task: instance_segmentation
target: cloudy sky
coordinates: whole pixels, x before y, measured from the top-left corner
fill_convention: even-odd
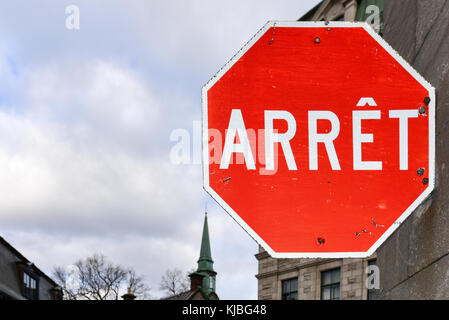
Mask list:
[[[59,0],[17,0],[0,2],[0,235],[49,275],[54,265],[67,265],[96,252],[103,253],[113,262],[132,267],[145,276],[154,296],[163,296],[158,287],[161,276],[167,268],[192,269],[198,259],[204,211],[207,202],[213,256],[217,273],[217,292],[222,299],[256,299],[257,245],[202,189],[200,163],[176,164],[170,160],[170,151],[177,142],[170,139],[173,132],[190,132],[192,160],[198,157],[193,126],[201,117],[201,87],[269,20],[296,20],[316,4],[317,0],[250,0],[240,1],[196,0],[134,1],[102,0],[67,1]],[[66,29],[66,6],[77,5],[80,11],[80,30]]]

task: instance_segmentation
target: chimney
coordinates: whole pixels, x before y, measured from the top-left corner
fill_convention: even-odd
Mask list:
[[[63,300],[63,291],[61,287],[60,286],[56,286],[50,289],[50,294],[52,295],[52,299],[55,300]]]

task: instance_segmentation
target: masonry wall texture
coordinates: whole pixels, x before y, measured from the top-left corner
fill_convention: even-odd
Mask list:
[[[436,88],[436,184],[434,192],[428,200],[419,207],[377,251],[377,263],[380,269],[380,291],[377,299],[449,299],[449,134],[449,0],[385,0],[384,13],[384,39],[394,48],[427,80]]]
[[[367,259],[276,259],[271,257],[266,251],[259,247],[259,252],[256,256],[259,268],[256,277],[258,280],[258,300],[280,300],[282,297],[282,281],[295,278],[298,279],[298,300],[317,300],[321,299],[321,275],[323,271],[331,270],[335,268],[340,268],[340,297],[344,300],[366,300],[368,291],[366,284],[368,276],[366,270],[369,260],[377,259],[375,255]]]

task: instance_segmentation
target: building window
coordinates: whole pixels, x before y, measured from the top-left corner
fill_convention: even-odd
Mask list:
[[[356,15],[355,20],[365,22],[371,24],[375,31],[381,35],[383,35],[384,23],[383,19],[384,7],[384,0],[361,0]],[[372,24],[377,20],[380,25]]]
[[[375,270],[370,270],[369,274],[368,272],[368,277],[372,277],[373,278],[369,281],[368,285],[372,287],[372,289],[368,289],[367,292],[367,300],[376,300],[376,295],[377,291],[374,287],[376,283],[376,279],[374,277]],[[371,260],[369,261],[368,262],[368,266],[376,266],[376,260]]]
[[[214,288],[214,279],[213,277],[209,277],[209,289],[213,290]]]
[[[38,299],[38,284],[37,280],[24,271],[23,273],[23,295],[29,299],[34,300]]]
[[[298,278],[293,278],[295,279],[291,279],[282,281],[282,300],[297,300],[298,298]]]
[[[321,300],[340,300],[340,268],[321,272]]]

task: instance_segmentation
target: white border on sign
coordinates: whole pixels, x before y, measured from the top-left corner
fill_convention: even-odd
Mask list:
[[[435,88],[428,82],[411,66],[381,37],[374,31],[370,25],[364,22],[309,22],[287,21],[269,21],[236,53],[227,64],[222,67],[219,71],[202,89],[202,132],[203,136],[202,140],[203,160],[203,187],[211,196],[244,230],[274,258],[365,258],[371,256],[379,247],[414,211],[431,193],[434,189],[435,181]],[[209,184],[209,159],[208,136],[208,118],[207,91],[241,58],[270,28],[275,26],[276,28],[289,27],[309,28],[314,27],[347,28],[362,28],[367,32],[407,71],[429,92],[429,96],[431,100],[428,107],[429,127],[429,183],[426,189],[386,231],[373,245],[367,252],[305,252],[277,253],[212,189]]]

